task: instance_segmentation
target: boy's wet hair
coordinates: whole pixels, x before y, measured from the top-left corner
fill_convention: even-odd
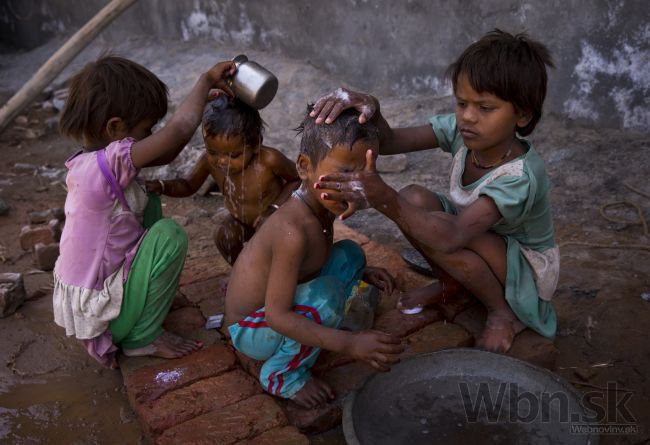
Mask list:
[[[93,139],[99,139],[108,120],[114,117],[120,117],[130,130],[144,120],[150,119],[156,122],[166,116],[168,103],[168,90],[166,85],[148,69],[132,61],[118,56],[104,55],[87,65],[70,79],[68,96],[59,121],[59,129],[63,135],[81,141],[84,136]]]
[[[473,89],[479,93],[486,92],[512,103],[518,112],[530,113],[532,119],[526,126],[517,128],[517,132],[524,137],[533,131],[541,116],[547,89],[547,75],[546,66],[555,68],[548,48],[541,43],[532,39],[525,33],[513,35],[496,28],[467,48],[447,70],[447,77],[451,79],[455,94],[459,77],[465,74]]]
[[[217,97],[209,101],[206,105],[204,109],[202,121],[203,129],[207,136],[223,136],[228,137],[241,135],[246,145],[250,147],[258,147],[262,140],[262,136],[264,129],[264,123],[258,111],[236,98],[220,93]]]
[[[360,113],[353,109],[346,109],[330,124],[316,124],[315,119],[309,116],[313,108],[313,103],[307,106],[307,115],[299,127],[294,130],[299,134],[303,134],[300,145],[300,153],[306,154],[314,166],[318,164],[331,150],[336,145],[342,144],[347,145],[351,149],[356,141],[367,139],[373,141],[379,140],[379,132],[377,128],[374,124],[367,122],[361,125],[358,120]]]

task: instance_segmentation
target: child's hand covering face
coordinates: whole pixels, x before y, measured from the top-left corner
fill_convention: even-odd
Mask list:
[[[347,210],[338,217],[342,220],[347,218],[358,210],[373,207],[378,197],[380,197],[387,186],[377,172],[375,157],[371,149],[366,151],[366,164],[364,170],[360,172],[340,173],[332,173],[321,176],[318,182],[314,183],[314,188],[321,189],[335,190],[336,192],[321,193],[321,199],[340,202],[346,202],[348,206]]]

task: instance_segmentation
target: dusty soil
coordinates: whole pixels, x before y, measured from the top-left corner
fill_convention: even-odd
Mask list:
[[[546,116],[531,139],[546,161],[553,188],[551,192],[558,242],[576,241],[612,245],[613,249],[571,245],[562,246],[562,272],[554,303],[560,320],[556,344],[560,351],[556,372],[582,391],[595,391],[615,414],[615,401],[632,392],[626,406],[635,418],[639,433],[627,436],[613,435],[604,437],[602,443],[647,443],[650,439],[650,354],[646,338],[650,315],[650,303],[640,297],[650,291],[650,239],[640,223],[614,222],[603,217],[600,211],[605,204],[621,201],[636,202],[647,219],[650,207],[650,184],[648,179],[650,135],[617,130],[576,126],[555,116]],[[30,298],[15,314],[0,321],[0,443],[30,444],[35,443],[119,444],[141,442],[142,434],[124,395],[120,373],[102,369],[51,320],[51,274],[35,271],[31,254],[20,249],[17,236],[30,211],[64,206],[63,161],[76,150],[73,144],[59,136],[51,125],[55,112],[44,109],[40,101],[24,112],[28,122],[14,125],[0,135],[0,198],[11,206],[8,216],[0,216],[0,272],[23,272]],[[298,145],[291,129],[298,125],[306,103],[342,82],[302,62],[278,58],[268,54],[248,52],[273,70],[281,80],[281,91],[272,105],[261,113],[269,126],[265,140],[294,159]],[[129,41],[114,48],[150,67],[170,85],[173,103],[190,87],[197,73],[215,60],[237,53],[237,49],[214,51],[209,44]],[[446,190],[449,160],[445,154],[432,151],[408,155],[406,170],[383,175],[395,188],[417,182],[434,190]],[[203,238],[212,231],[222,203],[218,197],[207,195],[183,200],[164,199],[165,215],[179,217],[191,239]],[[433,113],[449,110],[449,98],[420,97],[382,98],[384,114],[393,125],[421,124]],[[393,224],[372,210],[355,215],[347,224],[372,238],[398,249],[407,245]],[[0,68],[0,99],[4,102],[16,86],[15,77],[36,69],[45,50],[31,54],[5,53]],[[198,149],[189,149],[174,165],[155,174],[168,175],[183,171]],[[639,216],[628,208],[619,206],[607,209],[606,217],[639,222]],[[106,47],[101,41],[83,53],[70,70]],[[317,443],[341,443],[340,432],[312,439]],[[28,163],[39,167],[36,172],[15,165]],[[616,382],[616,391],[602,389]],[[625,183],[640,190],[645,196],[626,187]],[[60,86],[68,70],[54,85]]]

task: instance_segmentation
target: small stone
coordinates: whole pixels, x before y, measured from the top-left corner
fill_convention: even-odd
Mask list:
[[[26,294],[22,275],[18,273],[0,273],[0,317],[5,317],[14,313],[19,306],[26,300]]]
[[[170,218],[182,226],[186,226],[189,224],[190,220],[191,219],[186,216],[178,215],[174,215]]]
[[[42,243],[37,243],[34,247],[33,253],[34,261],[38,269],[45,271],[53,270],[57,259],[59,255],[59,243],[54,243],[46,245]]]
[[[50,111],[55,111],[54,105],[52,101],[48,100],[47,100],[43,102],[42,101],[41,107],[43,110]]]
[[[27,116],[23,115],[20,115],[15,118],[15,124],[23,126],[28,124],[28,120]]]
[[[55,243],[55,237],[52,228],[47,225],[42,225],[33,227],[24,225],[19,234],[20,245],[23,250],[32,250],[36,244],[41,243],[46,244],[44,245]]]
[[[592,368],[585,368],[579,367],[574,370],[574,374],[582,380],[586,382],[596,375],[596,371]]]
[[[223,220],[230,214],[227,209],[223,208],[221,208],[211,217],[211,221],[216,224],[222,224]]]
[[[198,208],[193,211],[193,215],[194,215],[200,218],[208,217],[210,216],[210,212],[203,208]]]
[[[48,118],[47,118],[44,123],[46,128],[49,130],[56,130],[58,126],[59,121],[59,117],[57,116],[52,116]]]
[[[14,173],[33,173],[38,170],[38,166],[33,164],[25,163],[15,163],[12,169]]]
[[[28,212],[28,220],[30,224],[41,224],[49,222],[53,219],[60,221],[65,221],[65,214],[63,208],[52,208],[48,210]]]
[[[5,200],[0,199],[0,216],[4,216],[8,214],[10,209],[9,205],[4,201]]]
[[[66,102],[62,99],[57,98],[55,97],[52,101],[52,103],[55,109],[59,111],[63,110],[65,103]]]
[[[641,294],[641,299],[647,302],[650,302],[650,292],[645,292]]]
[[[408,164],[408,160],[406,154],[396,154],[398,155],[383,156],[377,157],[376,167],[378,172],[383,173],[397,173],[402,172],[407,169]]]
[[[35,139],[39,138],[43,134],[42,130],[38,130],[30,128],[26,129],[24,133],[24,137],[27,139]]]

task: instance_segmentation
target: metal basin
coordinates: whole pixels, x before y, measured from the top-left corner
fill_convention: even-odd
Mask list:
[[[598,436],[586,434],[580,428],[586,425],[595,425],[590,411],[582,407],[580,394],[570,385],[551,372],[510,357],[469,348],[456,348],[414,357],[399,364],[388,373],[374,375],[345,402],[343,418],[343,429],[348,445],[494,444],[598,444]]]

